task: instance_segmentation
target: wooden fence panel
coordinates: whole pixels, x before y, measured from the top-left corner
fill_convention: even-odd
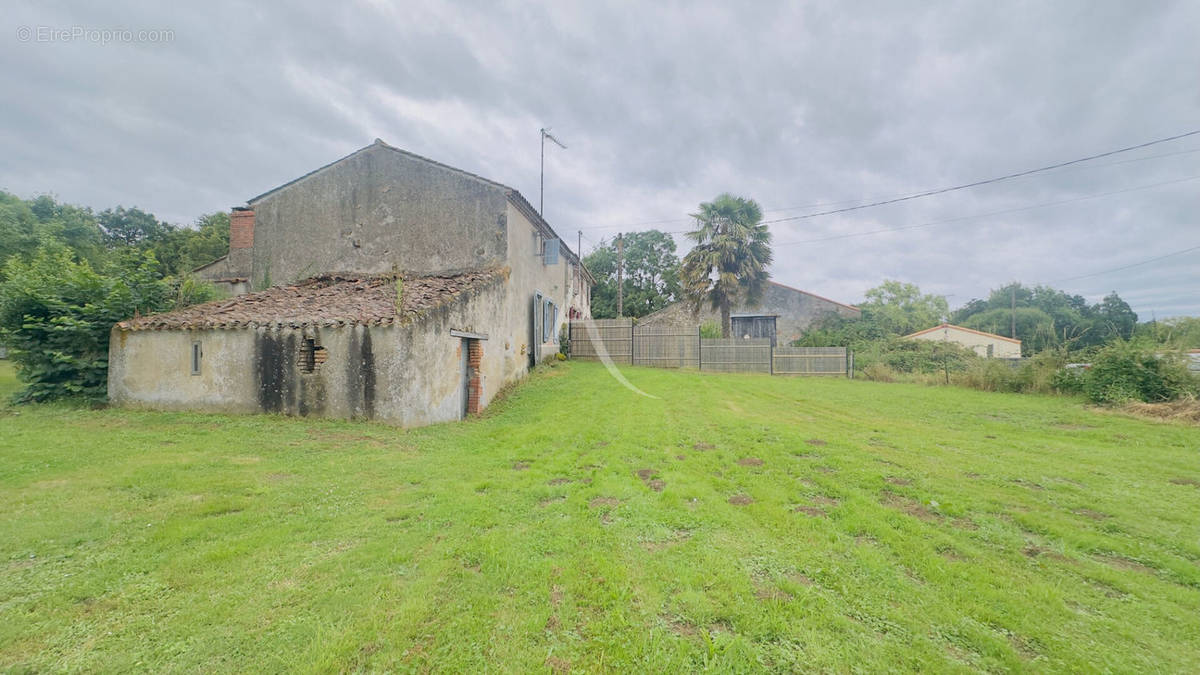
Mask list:
[[[771,344],[770,339],[743,339],[732,338],[728,339],[700,339],[700,367],[702,371],[723,372],[753,372],[770,373],[772,369]]]
[[[633,333],[634,337],[632,362],[636,365],[643,366],[673,368],[696,368],[699,364],[699,333],[697,329],[690,330],[651,325],[649,326],[635,326]]]
[[[569,333],[571,358],[583,360],[599,360],[602,347],[615,363],[631,363],[633,340],[632,319],[603,319],[601,320],[575,320],[570,322]]]
[[[847,375],[847,349],[839,347],[776,347],[773,356],[773,373],[778,374],[817,375]]]

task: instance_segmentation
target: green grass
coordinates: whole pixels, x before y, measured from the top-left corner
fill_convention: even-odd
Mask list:
[[[36,407],[0,409],[0,670],[416,670],[819,671],[1016,670],[1197,672],[1200,663],[1200,429],[1093,412],[1068,399],[829,379],[798,379],[627,369],[630,380],[661,400],[633,396],[592,363],[550,368],[477,420],[410,431],[335,421]]]

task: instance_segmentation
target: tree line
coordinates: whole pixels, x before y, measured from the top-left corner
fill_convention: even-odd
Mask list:
[[[185,306],[217,297],[214,287],[191,278],[190,271],[228,253],[229,215],[222,212],[204,215],[189,227],[170,224],[141,209],[120,206],[99,211],[64,203],[47,194],[27,200],[0,190],[0,343],[6,346],[25,387],[17,396],[21,401],[41,401],[69,396],[102,401],[106,396],[108,341],[113,323],[136,316]]]

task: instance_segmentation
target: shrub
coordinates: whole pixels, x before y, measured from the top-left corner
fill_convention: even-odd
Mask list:
[[[0,286],[0,339],[10,347],[10,355],[26,388],[15,397],[18,402],[41,401],[73,396],[102,401],[106,396],[108,347],[110,331],[114,323],[140,313],[148,313],[169,308],[173,300],[170,287],[156,278],[157,264],[151,254],[125,260],[107,276],[97,272],[85,261],[76,261],[69,249],[59,244],[48,244],[39,249],[29,262],[11,258],[5,269],[5,281]]]
[[[1120,404],[1132,401],[1140,401],[1150,403],[1174,400],[1183,396],[1197,394],[1197,383],[1195,377],[1190,374],[1182,358],[1176,354],[1158,354],[1151,348],[1124,341],[1116,341],[1101,349],[1093,360],[1092,366],[1082,378],[1082,388],[1087,397],[1095,403]]]
[[[707,339],[714,339],[722,337],[722,330],[719,322],[713,320],[709,320],[702,323],[699,329],[700,337]]]
[[[875,362],[869,364],[862,369],[862,374],[867,380],[882,382],[892,382],[896,379],[896,374],[892,369],[880,362]]]

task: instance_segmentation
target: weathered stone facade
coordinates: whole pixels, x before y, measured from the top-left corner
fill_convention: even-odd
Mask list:
[[[455,419],[483,408],[505,384],[524,377],[532,363],[557,353],[560,328],[570,315],[590,317],[590,277],[577,257],[516,190],[378,142],[250,201],[231,215],[231,253],[198,271],[222,282],[235,294],[248,284],[255,292],[208,306],[120,323],[114,328],[110,350],[109,395],[115,404],[161,408],[373,418],[411,426]],[[430,302],[410,311],[409,301],[429,294]],[[203,351],[197,368],[195,349]]]
[[[772,281],[768,282],[761,301],[756,307],[740,303],[732,307],[732,314],[752,314],[776,316],[776,326],[778,345],[785,345],[801,336],[803,332],[827,314],[833,313],[848,318],[859,318],[862,312],[856,307],[838,302]],[[693,312],[681,301],[638,320],[639,325],[659,325],[680,328],[692,328],[709,321],[720,322],[720,313],[707,306],[702,307],[699,312]]]

